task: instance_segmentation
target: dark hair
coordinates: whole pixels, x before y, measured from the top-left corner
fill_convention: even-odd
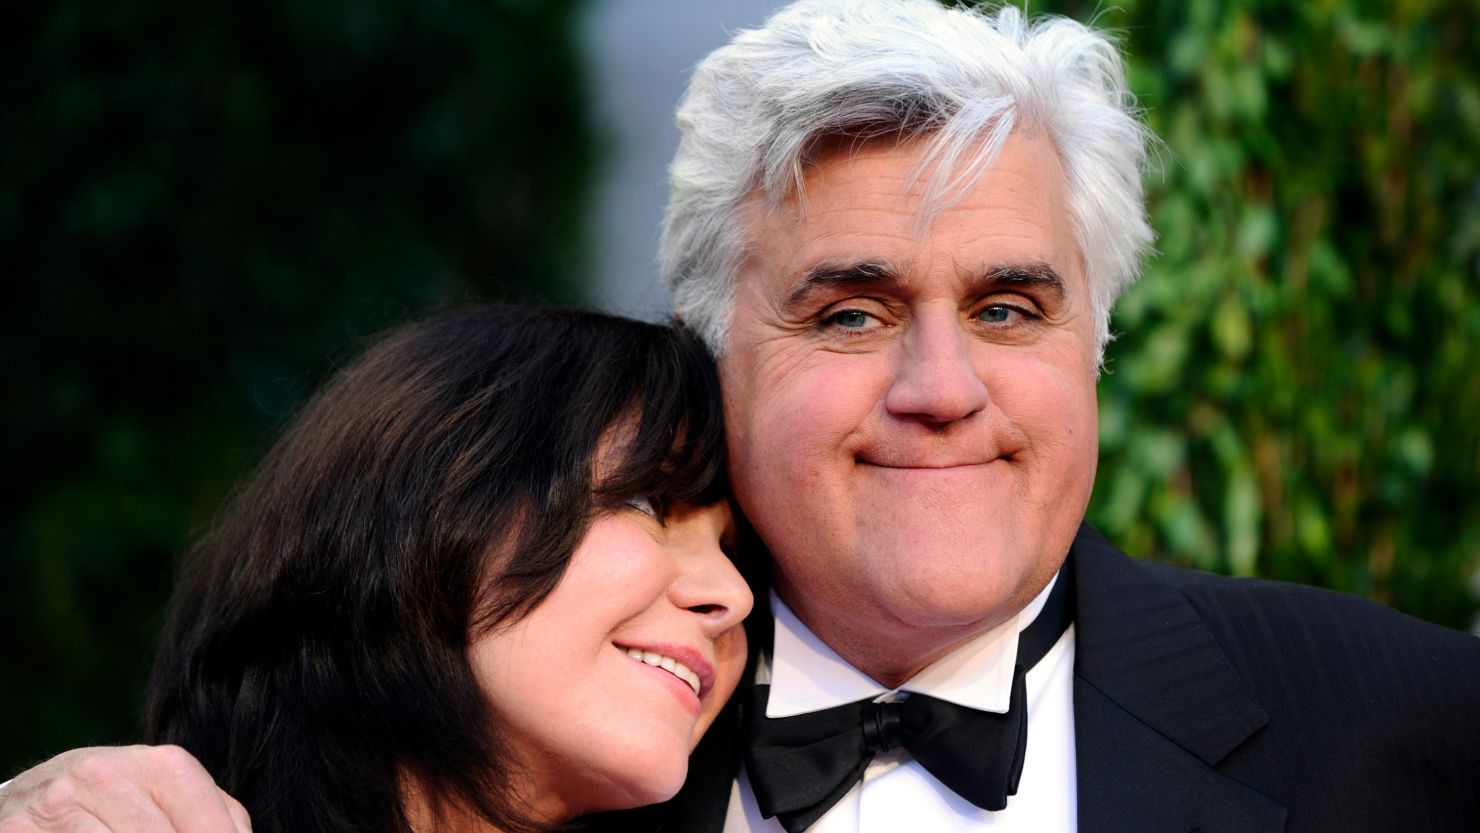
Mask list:
[[[694,338],[681,330],[593,313],[498,306],[442,314],[393,332],[339,374],[308,404],[189,559],[175,593],[153,673],[145,718],[148,741],[183,745],[250,810],[256,831],[409,831],[401,777],[410,777],[436,815],[453,808],[477,814],[503,829],[532,829],[510,791],[509,760],[466,657],[471,637],[527,613],[552,591],[595,512],[631,496],[708,503],[725,497],[722,414],[712,361]],[[599,469],[593,465],[601,440],[617,426],[636,430]]]

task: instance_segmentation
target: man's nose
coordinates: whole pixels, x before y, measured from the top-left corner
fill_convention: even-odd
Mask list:
[[[674,604],[699,616],[706,632],[713,637],[741,624],[752,608],[754,595],[727,554],[715,543],[705,543],[699,551],[686,554],[681,571],[670,586],[670,597]]]
[[[901,342],[894,375],[884,403],[892,415],[937,424],[945,424],[971,416],[988,406],[988,390],[972,363],[970,337],[962,328],[955,311],[933,310],[931,314],[916,316]]]

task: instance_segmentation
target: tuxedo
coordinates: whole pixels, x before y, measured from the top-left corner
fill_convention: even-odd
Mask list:
[[[1070,550],[1076,575],[1074,706],[1079,833],[1328,833],[1379,831],[1480,831],[1480,638],[1438,627],[1345,594],[1277,582],[1229,578],[1128,558],[1085,523]],[[739,696],[696,750],[687,785],[671,806],[663,830],[720,833],[739,760]]]

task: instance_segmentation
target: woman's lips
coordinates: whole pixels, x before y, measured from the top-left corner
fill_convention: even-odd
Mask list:
[[[619,644],[615,646],[633,660],[667,672],[687,685],[697,697],[702,698],[713,686],[715,674],[714,667],[700,652],[687,647],[647,643],[643,644]]]

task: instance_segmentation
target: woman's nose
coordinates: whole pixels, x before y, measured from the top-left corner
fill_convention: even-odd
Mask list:
[[[753,594],[728,555],[723,551],[716,538],[705,542],[684,557],[683,567],[670,588],[670,596],[676,605],[700,617],[706,631],[713,637],[741,624],[753,606]]]

